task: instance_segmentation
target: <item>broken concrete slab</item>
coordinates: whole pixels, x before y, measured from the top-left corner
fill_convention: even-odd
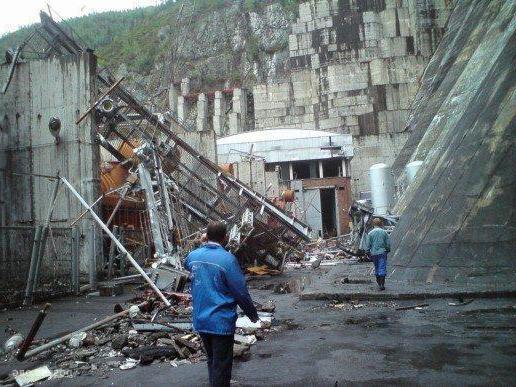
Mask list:
[[[53,374],[47,366],[42,366],[28,371],[24,371],[15,377],[16,383],[21,387],[32,385],[35,383],[48,378]]]

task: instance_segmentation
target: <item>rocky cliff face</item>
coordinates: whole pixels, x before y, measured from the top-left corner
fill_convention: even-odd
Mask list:
[[[470,1],[458,1],[449,21],[447,32],[426,70],[408,122],[411,135],[394,165],[395,171],[401,175],[404,167],[409,161],[420,160],[424,162],[416,177],[399,201],[396,210],[401,213],[401,220],[393,235],[395,249],[392,259],[393,278],[425,282],[457,282],[473,286],[482,285],[495,289],[514,284],[516,264],[514,258],[516,210],[516,176],[515,172],[516,158],[516,76],[514,70],[516,50],[516,4],[510,0]]]
[[[213,128],[221,136],[244,130],[282,128],[289,127],[326,130],[353,134],[356,148],[352,166],[354,196],[369,190],[367,172],[371,165],[380,162],[392,164],[408,136],[405,124],[425,66],[441,39],[452,4],[450,0],[269,0],[265,1],[221,0],[167,2],[159,7],[126,14],[127,28],[112,29],[116,15],[90,17],[90,24],[71,20],[72,27],[79,25],[89,38],[97,38],[100,65],[109,64],[118,69],[118,76],[124,76],[140,98],[160,111],[169,109],[179,117],[200,129]],[[100,35],[113,32],[111,39],[99,38],[85,26],[96,26]]]
[[[251,87],[255,84],[284,77],[288,67],[288,36],[290,28],[290,20],[296,17],[293,11],[284,7],[278,2],[267,2],[251,7],[244,1],[231,1],[226,6],[200,12],[196,8],[194,2],[187,3],[175,14],[170,23],[161,27],[158,32],[161,49],[154,63],[154,67],[147,76],[139,77],[122,65],[120,69],[120,76],[124,73],[134,76],[141,84],[145,84],[145,89],[161,96],[171,83],[179,86],[180,80],[186,77],[190,78],[190,92],[207,92],[230,87]]]
[[[369,166],[381,162],[391,164],[403,146],[408,135],[404,129],[413,99],[419,87],[419,80],[428,61],[442,37],[452,4],[446,1],[418,1],[311,0],[302,2],[299,6],[299,17],[291,26],[289,38],[289,77],[284,81],[256,85],[253,90],[255,123],[256,128],[291,127],[326,130],[353,134],[356,151],[351,164],[354,194],[359,197],[360,192],[369,190],[367,175]]]

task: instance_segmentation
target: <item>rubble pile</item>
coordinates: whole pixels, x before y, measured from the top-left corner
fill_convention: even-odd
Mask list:
[[[160,362],[174,367],[206,360],[201,338],[192,330],[192,314],[191,295],[186,293],[165,292],[165,296],[171,301],[172,307],[167,307],[148,289],[130,301],[125,307],[119,304],[115,305],[114,310],[116,314],[127,312],[124,316],[105,323],[92,330],[83,329],[63,336],[69,338],[54,346],[38,353],[38,348],[43,348],[56,338],[43,339],[32,342],[26,355],[35,354],[28,359],[36,364],[43,364],[51,371],[48,375],[45,369],[34,373],[53,379],[64,377],[72,378],[81,375],[91,375],[101,378],[107,378],[109,372],[115,369],[127,370],[140,366],[144,366]],[[271,302],[258,306],[260,321],[253,323],[245,316],[240,316],[236,322],[237,329],[235,334],[234,357],[246,357],[249,353],[250,347],[272,330],[273,314],[276,306]],[[18,357],[23,339],[22,335],[16,334],[5,343],[3,361],[13,360]],[[0,382],[3,384],[14,383],[16,377],[21,371],[13,370],[7,379]]]
[[[360,259],[348,252],[347,248],[349,243],[349,235],[343,235],[327,239],[319,239],[314,242],[305,244],[303,255],[296,256],[297,259],[293,260],[286,264],[286,267],[293,268],[297,268],[310,267],[315,269],[321,266],[333,266],[342,263],[346,263],[350,264],[355,263]]]

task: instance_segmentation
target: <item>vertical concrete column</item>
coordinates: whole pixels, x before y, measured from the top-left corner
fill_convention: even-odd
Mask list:
[[[169,86],[168,100],[169,102],[169,110],[173,115],[177,115],[178,107],[178,92],[175,87],[173,83]]]
[[[202,131],[206,129],[207,124],[208,108],[208,100],[205,94],[201,93],[198,97],[197,104],[197,129],[198,131]]]
[[[242,131],[241,123],[240,118],[238,113],[233,112],[229,114],[229,133],[227,134],[231,135],[236,134]]]
[[[293,167],[292,163],[289,163],[289,178],[290,180],[294,180],[294,176]]]
[[[190,92],[190,78],[183,78],[181,82],[181,93],[184,97],[184,95],[188,95]]]
[[[348,176],[348,172],[346,163],[346,159],[344,157],[342,160],[342,176],[344,177]]]
[[[244,122],[247,115],[247,93],[245,89],[234,89],[233,94],[233,112],[240,114],[240,117]]]
[[[324,176],[324,174],[323,163],[321,159],[319,162],[318,160],[319,174],[319,178],[323,178]]]
[[[344,158],[342,160],[343,176],[346,177],[351,177],[351,166],[350,159]]]
[[[247,114],[247,92],[243,89],[233,89],[233,108],[229,118],[229,130],[230,134],[236,134],[242,132],[244,128]]]
[[[177,103],[177,116],[180,122],[184,122],[187,114],[187,109],[185,97],[181,95],[182,96],[178,96]]]
[[[214,104],[213,128],[218,137],[225,135],[223,132],[224,128],[225,103],[224,95],[221,91],[215,91]]]

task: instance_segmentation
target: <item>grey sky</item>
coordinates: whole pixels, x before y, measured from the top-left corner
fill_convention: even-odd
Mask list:
[[[90,13],[112,10],[120,10],[159,4],[163,0],[0,0],[0,36],[4,34],[15,30],[22,26],[32,24],[39,21],[39,10],[47,10],[47,3],[60,16],[65,19],[78,16],[86,15]]]

